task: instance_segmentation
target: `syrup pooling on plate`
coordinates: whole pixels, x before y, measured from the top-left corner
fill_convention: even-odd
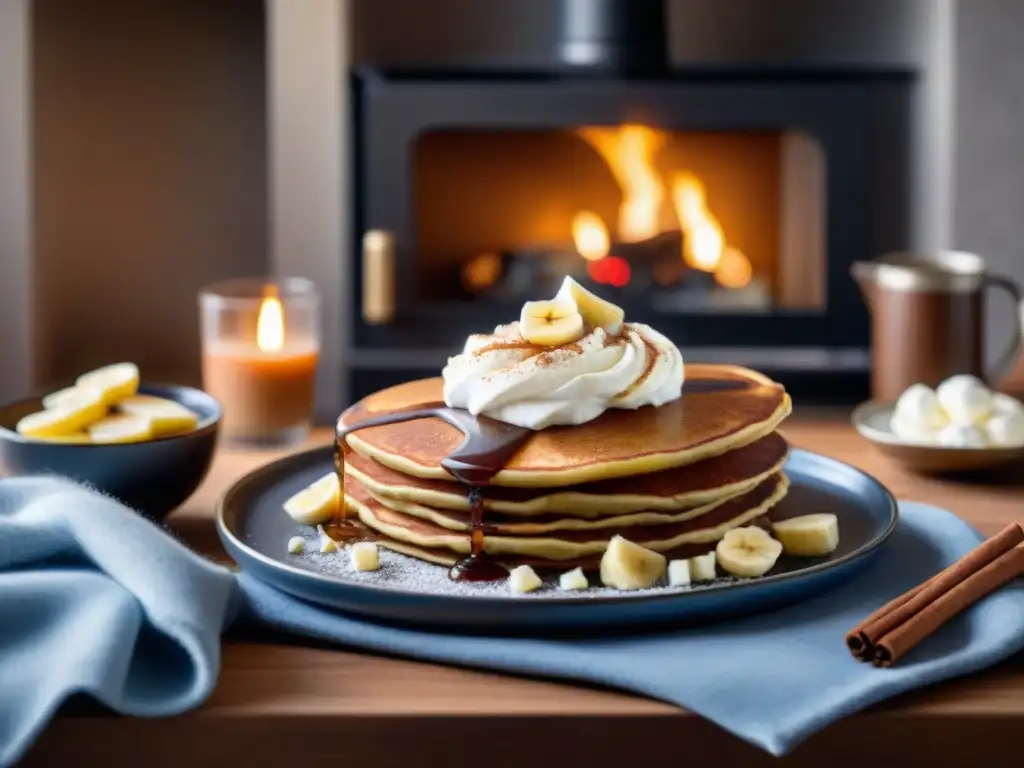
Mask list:
[[[507,576],[507,570],[487,558],[484,549],[484,489],[531,434],[532,430],[498,421],[440,404],[428,404],[410,409],[367,419],[352,425],[338,425],[336,432],[335,463],[339,478],[344,486],[344,449],[345,437],[352,432],[361,429],[423,418],[436,417],[460,430],[465,436],[463,442],[442,461],[442,467],[457,480],[468,486],[472,522],[471,554],[453,566],[449,574],[454,580],[485,581],[501,579]],[[345,518],[332,524],[331,531],[355,530],[363,527]],[[340,513],[345,516],[347,511],[343,502]],[[347,540],[358,537],[354,532]]]

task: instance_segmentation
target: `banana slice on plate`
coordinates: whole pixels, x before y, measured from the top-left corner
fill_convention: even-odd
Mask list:
[[[620,590],[633,590],[651,588],[665,575],[667,564],[666,557],[626,539],[617,534],[611,540],[600,562],[600,577],[603,584]]]
[[[92,443],[103,444],[128,443],[139,442],[152,439],[153,435],[151,424],[147,418],[123,414],[114,414],[92,425],[87,430]]]
[[[318,525],[327,522],[336,516],[340,508],[340,485],[337,473],[331,472],[322,477],[309,486],[298,492],[284,502],[284,511],[298,523],[305,525]]]
[[[572,298],[561,297],[549,300],[525,302],[520,317],[520,333],[527,342],[548,346],[558,346],[575,342],[583,336],[584,322]]]
[[[571,277],[567,275],[555,299],[568,299],[574,302],[578,311],[586,325],[603,328],[608,334],[617,335],[622,331],[624,316],[624,310],[592,293],[577,282]]]
[[[119,403],[119,410],[123,413],[150,419],[153,434],[156,438],[181,434],[194,430],[198,423],[198,415],[178,402],[154,396],[135,394],[126,398]]]
[[[772,526],[775,537],[782,545],[784,552],[789,555],[816,557],[831,554],[836,548],[839,542],[838,516],[828,513],[819,513],[806,515],[776,522]]]
[[[62,398],[62,405],[25,416],[16,425],[17,432],[28,437],[43,438],[51,438],[67,436],[81,432],[91,425],[103,419],[107,413],[107,408],[100,391],[84,388]]]
[[[115,405],[126,398],[136,394],[139,384],[139,369],[135,364],[126,362],[106,366],[81,375],[76,380],[76,386],[87,387],[99,389],[103,394],[104,401],[109,405]]]
[[[715,550],[717,562],[724,570],[733,575],[744,578],[753,578],[762,576],[774,566],[782,552],[784,546],[762,529],[754,526],[730,529],[719,542]]]

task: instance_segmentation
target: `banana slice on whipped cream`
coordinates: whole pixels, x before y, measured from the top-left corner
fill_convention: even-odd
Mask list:
[[[616,336],[620,334],[623,328],[624,316],[624,310],[616,305],[609,302],[590,292],[572,278],[567,276],[555,298],[565,298],[573,301],[585,325],[602,329],[609,334]]]
[[[528,302],[524,304],[520,318],[520,334],[529,343],[547,346],[559,346],[572,343],[582,338],[584,331],[584,321],[574,302],[562,296],[554,299]]]
[[[582,338],[586,327],[601,328],[611,335],[619,335],[623,329],[624,310],[590,292],[568,275],[554,299],[528,302],[523,307],[520,318],[520,333],[527,342],[548,346],[559,346],[572,343]]]

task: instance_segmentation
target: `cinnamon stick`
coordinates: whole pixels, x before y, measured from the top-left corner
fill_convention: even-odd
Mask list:
[[[1013,523],[929,580],[898,597],[872,614],[851,631],[846,637],[847,645],[858,660],[870,660],[875,658],[879,640],[969,577],[977,573],[998,558],[1010,551],[1024,540],[1024,532],[1019,523]]]
[[[878,641],[873,662],[876,666],[889,667],[945,623],[964,610],[1019,576],[1024,575],[1024,548],[1016,547],[997,558],[952,588],[911,618],[888,633]]]
[[[932,583],[937,576],[933,577],[890,601],[870,615],[846,635],[846,643],[849,649],[858,660],[869,661],[873,658],[875,649],[863,629],[899,608],[915,597]]]

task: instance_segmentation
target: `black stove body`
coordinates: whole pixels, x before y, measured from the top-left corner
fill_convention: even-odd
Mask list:
[[[350,342],[343,356],[353,397],[411,377],[437,375],[447,356],[457,353],[468,335],[517,318],[524,300],[546,298],[567,273],[624,307],[627,320],[648,323],[677,342],[687,361],[727,362],[758,368],[804,396],[827,401],[853,400],[866,394],[870,319],[849,271],[853,262],[915,245],[915,156],[923,71],[897,43],[876,52],[878,34],[892,36],[892,24],[907,26],[905,48],[916,47],[913,12],[878,9],[843,37],[846,53],[839,57],[815,54],[851,12],[852,3],[620,0],[447,0],[428,4],[398,0],[357,0],[352,20],[351,123],[353,253],[345,287]],[[594,220],[597,253],[586,254],[583,212]]]

